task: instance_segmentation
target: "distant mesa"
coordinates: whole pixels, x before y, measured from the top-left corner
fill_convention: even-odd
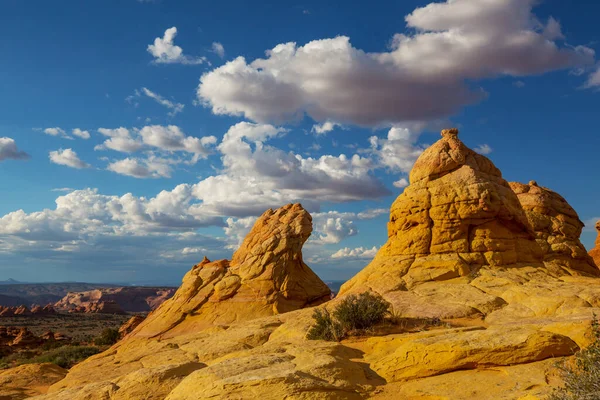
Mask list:
[[[47,305],[43,307],[35,305],[30,309],[23,305],[16,306],[8,307],[0,306],[0,317],[12,317],[14,316],[19,317],[38,316],[42,316],[53,315],[57,313],[52,305]]]
[[[57,310],[71,312],[100,313],[122,314],[126,312],[148,312],[153,310],[174,294],[176,290],[175,288],[137,287],[119,287],[115,288],[105,288],[79,292],[70,292],[53,305]]]
[[[22,282],[15,280],[11,278],[6,279],[8,280],[4,280],[0,281],[0,285],[6,285],[21,284]]]

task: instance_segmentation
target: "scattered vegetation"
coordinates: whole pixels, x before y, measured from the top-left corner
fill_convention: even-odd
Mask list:
[[[101,351],[98,347],[92,346],[64,345],[41,353],[31,350],[15,352],[4,357],[0,358],[0,369],[11,368],[22,364],[39,363],[45,363],[50,362],[65,368],[69,368],[81,361]]]
[[[340,341],[345,335],[344,329],[342,327],[341,323],[335,320],[327,309],[317,309],[314,310],[313,316],[315,323],[308,332],[307,337],[308,339],[313,340]]]
[[[313,316],[315,322],[306,335],[309,340],[316,340],[339,341],[348,336],[363,332],[372,328],[379,324],[383,323],[387,317],[391,315],[390,310],[391,304],[378,295],[367,292],[357,295],[349,295],[339,303],[332,313],[325,309],[315,309]]]
[[[94,344],[100,346],[109,346],[115,344],[119,339],[119,333],[118,329],[110,328],[105,328],[102,332],[100,336],[94,339]]]
[[[69,368],[81,361],[91,356],[100,352],[99,348],[91,346],[63,346],[36,357],[27,360],[25,363],[53,363],[63,368]]]
[[[570,360],[558,366],[564,381],[564,387],[558,389],[550,396],[549,400],[600,400],[600,323],[594,314],[594,319],[592,323],[592,329],[594,340],[592,344],[587,348],[579,351],[575,356],[574,360]]]

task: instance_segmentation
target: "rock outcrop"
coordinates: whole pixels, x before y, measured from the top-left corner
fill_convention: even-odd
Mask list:
[[[598,275],[598,268],[579,239],[581,235],[584,225],[575,211],[562,196],[546,188],[540,187],[534,180],[527,185],[514,182],[508,183],[517,196],[529,223],[535,234],[536,240],[543,252],[543,260],[551,270],[563,269],[567,271],[576,271],[592,275]]]
[[[596,265],[600,268],[600,221],[597,221],[595,225],[596,231],[599,233],[595,242],[595,247],[591,250],[590,250],[589,254],[593,259]]]
[[[45,393],[50,385],[62,379],[67,374],[67,370],[49,362],[42,364],[27,364],[6,370],[0,370],[0,399],[13,400],[19,400],[28,398]]]
[[[176,290],[175,288],[132,287],[131,287],[121,287],[117,288],[106,288],[80,292],[70,292],[59,301],[54,304],[54,307],[59,310],[77,312],[99,312],[98,309],[108,308],[110,311],[117,308],[111,304],[116,304],[119,309],[126,312],[147,312],[153,310],[174,294]]]
[[[176,335],[220,324],[224,324],[277,314],[319,304],[329,300],[331,291],[303,261],[301,249],[312,232],[312,217],[300,204],[290,204],[275,210],[268,210],[258,219],[238,250],[234,253],[231,261],[225,260],[211,261],[206,258],[185,275],[181,287],[174,296],[148,317],[136,332],[138,336]]]
[[[579,305],[587,302],[582,298],[576,299],[578,290],[573,283],[562,284],[563,280],[578,276],[599,277],[600,271],[591,261],[579,239],[583,225],[575,212],[561,196],[532,182],[528,185],[506,182],[499,171],[489,159],[467,148],[458,138],[458,130],[442,130],[442,139],[426,150],[416,162],[410,175],[410,184],[392,205],[388,227],[388,240],[369,265],[341,288],[340,295],[372,289],[383,295],[393,304],[396,311],[410,317],[458,318],[477,315],[483,317],[503,308],[512,300],[524,311],[524,284],[532,284],[532,292],[540,293],[539,285],[547,283],[566,290],[563,294]],[[521,295],[509,297],[505,294],[512,286]],[[556,309],[565,300],[553,297]],[[548,301],[552,303],[552,296],[548,293]],[[534,315],[542,314],[528,309]]]
[[[29,308],[23,305],[21,305],[15,309],[14,314],[16,316],[28,316],[32,315],[32,313],[29,309]]]
[[[544,399],[559,382],[552,371],[555,362],[590,344],[592,314],[600,315],[600,271],[591,264],[578,238],[582,226],[576,213],[559,195],[537,185],[508,184],[490,160],[470,150],[458,139],[456,130],[445,130],[442,139],[423,153],[411,172],[411,183],[392,205],[387,240],[370,264],[342,287],[337,297],[321,307],[331,308],[350,294],[371,290],[384,296],[393,306],[395,317],[419,320],[436,317],[437,325],[419,332],[401,331],[380,336],[352,338],[340,343],[306,340],[306,333],[313,322],[313,309],[300,308],[324,301],[329,293],[302,262],[300,249],[310,232],[310,216],[296,205],[263,214],[232,260],[210,261],[205,259],[188,273],[176,295],[165,303],[114,347],[73,367],[65,379],[52,386],[44,400],[132,398],[180,400],[226,398],[371,399]]]
[[[118,333],[119,331],[119,336],[121,339],[123,338],[130,333],[140,324],[145,320],[145,317],[140,315],[134,315],[126,322],[119,328]]]

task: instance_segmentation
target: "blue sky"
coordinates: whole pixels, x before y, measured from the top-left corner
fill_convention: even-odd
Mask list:
[[[459,126],[464,143],[488,155],[510,181],[535,181],[562,194],[588,225],[581,239],[589,249],[594,243],[593,221],[600,216],[597,153],[600,141],[597,129],[600,70],[597,66],[600,34],[596,20],[600,4],[551,0],[495,0],[331,2],[198,2],[167,0],[28,1],[6,0],[0,8],[0,178],[3,200],[0,204],[0,280],[53,281],[66,280],[176,284],[187,269],[204,256],[227,259],[260,212],[290,202],[300,202],[313,213],[315,230],[304,251],[307,262],[326,280],[347,278],[364,266],[385,240],[389,205],[401,192],[410,167],[423,148],[437,140],[440,127]]]

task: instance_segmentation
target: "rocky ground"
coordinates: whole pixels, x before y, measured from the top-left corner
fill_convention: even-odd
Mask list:
[[[78,364],[63,377],[62,371],[32,372],[8,370],[5,374],[20,374],[20,382],[4,391],[25,393],[38,383],[26,379],[29,373],[53,385],[37,399],[169,399],[363,399],[544,399],[562,382],[555,365],[591,343],[592,314],[600,315],[600,271],[579,241],[583,224],[563,197],[533,181],[526,184],[506,182],[491,161],[467,148],[458,138],[457,130],[444,130],[441,139],[422,154],[411,171],[410,184],[391,206],[387,241],[369,265],[343,286],[338,296],[329,302],[330,291],[302,260],[301,248],[312,231],[310,215],[298,204],[264,212],[231,260],[203,261],[186,274],[177,293],[113,347]],[[338,342],[306,339],[306,333],[314,323],[314,309],[333,310],[352,295],[366,292],[379,295],[392,305],[394,326],[366,331]]]

